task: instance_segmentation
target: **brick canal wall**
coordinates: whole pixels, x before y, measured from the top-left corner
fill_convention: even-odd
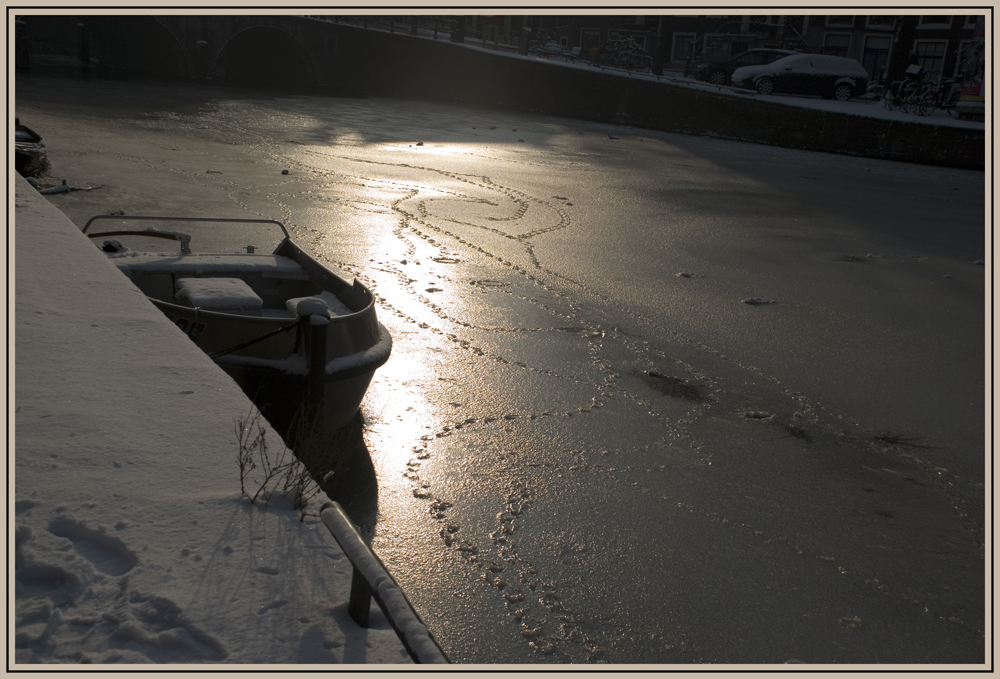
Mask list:
[[[446,42],[337,25],[330,27],[338,35],[337,65],[330,70],[330,85],[343,92],[441,99],[673,132],[702,135],[795,148],[974,170],[985,170],[985,130],[864,117],[777,104],[754,98],[736,97],[619,75],[566,67],[463,47]]]

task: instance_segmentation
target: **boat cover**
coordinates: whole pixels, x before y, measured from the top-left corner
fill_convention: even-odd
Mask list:
[[[176,283],[177,291],[175,298],[194,307],[209,310],[261,310],[263,301],[250,287],[245,281],[235,278],[214,277],[210,278],[189,278],[180,278]]]

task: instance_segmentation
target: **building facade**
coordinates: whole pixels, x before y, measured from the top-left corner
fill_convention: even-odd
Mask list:
[[[931,81],[956,76],[969,58],[975,35],[977,15],[706,15],[624,16],[596,15],[539,15],[472,18],[470,29],[494,23],[513,45],[523,30],[544,34],[564,47],[586,53],[619,36],[629,36],[651,55],[657,48],[661,33],[664,44],[664,68],[683,71],[690,62],[721,60],[751,48],[781,48],[846,57],[858,61],[876,81],[882,79],[887,72],[892,55],[923,65]]]

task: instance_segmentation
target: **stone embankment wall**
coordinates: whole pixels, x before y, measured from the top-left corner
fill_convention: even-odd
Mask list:
[[[614,74],[565,67],[459,47],[443,40],[436,41],[345,26],[331,26],[338,36],[337,67],[331,69],[331,85],[340,91],[452,100],[588,120],[827,152],[975,170],[985,169],[985,130],[886,120],[782,105],[753,98],[736,97]]]

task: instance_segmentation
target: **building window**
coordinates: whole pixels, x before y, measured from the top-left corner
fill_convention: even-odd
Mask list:
[[[644,51],[646,50],[647,38],[649,36],[637,34],[632,33],[626,35],[631,41]]]
[[[862,61],[862,65],[868,73],[870,78],[875,81],[881,81],[884,77],[884,71],[886,66],[891,45],[891,36],[877,35],[879,36],[866,36],[864,46]]]
[[[921,28],[949,28],[951,23],[951,16],[937,15],[930,16],[920,16],[918,27]]]
[[[673,33],[673,43],[671,53],[671,61],[676,62],[685,62],[691,56],[695,37],[695,33]]]
[[[965,22],[962,28],[969,29],[975,29],[977,20],[981,18],[986,18],[982,15],[969,15],[965,17]]]
[[[891,15],[875,15],[866,17],[866,28],[885,29],[893,29],[895,17]]]
[[[841,57],[847,57],[849,50],[851,38],[850,34],[831,34],[829,33],[825,35],[823,49],[823,54]]]
[[[826,17],[826,26],[840,26],[853,27],[854,15],[830,15]]]
[[[581,31],[580,41],[581,53],[587,53],[592,48],[599,48],[601,40],[600,39],[600,29],[596,28],[583,28]]]
[[[928,79],[932,81],[938,80],[942,73],[947,43],[944,39],[939,41],[915,41],[914,46],[914,51],[919,63],[927,73]]]

